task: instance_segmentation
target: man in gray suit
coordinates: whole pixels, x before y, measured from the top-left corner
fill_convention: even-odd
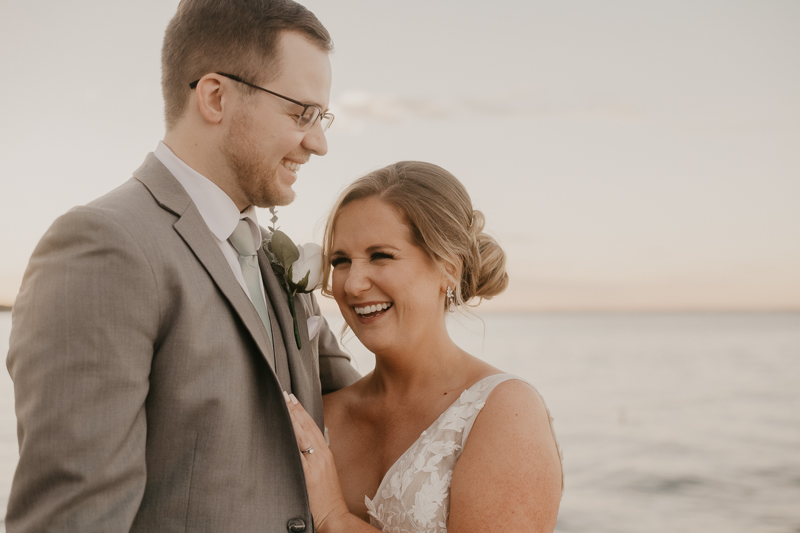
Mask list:
[[[127,182],[108,194],[59,218],[42,238],[31,259],[15,307],[7,366],[15,384],[20,460],[12,486],[6,524],[8,532],[72,531],[85,533],[126,531],[297,532],[313,530],[301,461],[282,391],[293,392],[322,428],[321,393],[346,386],[358,377],[328,328],[312,295],[298,295],[295,301],[301,346],[296,345],[287,299],[260,245],[265,230],[258,225],[254,208],[290,204],[298,169],[313,156],[328,152],[324,131],[333,118],[326,113],[331,83],[329,34],[312,13],[290,0],[183,0],[165,35],[162,62],[167,131],[164,140]]]

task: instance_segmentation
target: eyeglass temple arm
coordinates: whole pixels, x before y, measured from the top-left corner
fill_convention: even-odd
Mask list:
[[[230,74],[220,72],[216,72],[217,75],[223,76],[233,80],[255,88],[261,89],[261,88],[253,85],[243,80],[237,76]],[[194,81],[189,84],[190,89],[195,89],[198,84],[200,79]]]
[[[334,115],[330,112],[324,111],[318,106],[311,104],[305,104],[303,103],[273,92],[258,86],[248,83],[237,76],[220,72],[215,73],[233,80],[274,95],[304,107],[304,113],[307,108],[314,107],[320,111],[316,120],[321,120],[327,116],[331,117],[330,123],[328,125],[332,124]],[[189,84],[190,89],[195,89],[201,79],[197,79]]]

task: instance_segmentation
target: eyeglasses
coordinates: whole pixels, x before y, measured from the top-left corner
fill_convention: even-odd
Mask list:
[[[236,76],[227,73],[217,72],[216,74],[223,76],[235,81],[278,97],[303,107],[302,113],[295,115],[297,118],[297,126],[303,131],[309,130],[319,118],[323,132],[327,130],[333,122],[335,116],[331,113],[323,112],[321,108],[314,104],[306,104],[272,91],[247,82]],[[197,80],[189,84],[190,89],[195,89],[200,80]]]

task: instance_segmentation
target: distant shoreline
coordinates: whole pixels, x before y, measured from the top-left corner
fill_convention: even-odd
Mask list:
[[[490,314],[494,315],[515,314],[560,315],[749,315],[784,314],[800,314],[800,308],[774,309],[655,309],[532,309],[501,309],[479,309],[477,314]],[[0,305],[0,313],[11,312],[12,307]],[[323,308],[323,313],[333,313],[339,310]]]
[[[581,310],[577,309],[519,310],[514,309],[506,310],[480,310],[475,314],[496,315],[539,315],[562,316],[658,316],[742,316],[749,315],[753,316],[768,315],[800,315],[800,308],[798,309],[735,309],[731,310],[719,309],[640,309],[627,310],[623,309],[618,310],[610,309],[593,309]]]

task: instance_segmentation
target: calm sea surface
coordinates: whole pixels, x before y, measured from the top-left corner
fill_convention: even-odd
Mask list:
[[[564,457],[566,483],[556,532],[619,533],[800,533],[800,314],[728,314],[601,315],[494,314],[478,319],[461,318],[451,324],[451,334],[463,347],[496,366],[529,379],[538,388],[552,412]],[[0,371],[0,510],[5,509],[17,456],[12,384],[5,370]],[[353,353],[363,374],[374,366],[373,358],[350,336],[346,345]],[[5,354],[11,325],[10,313],[0,313],[0,354]],[[342,319],[328,317],[337,332]]]

